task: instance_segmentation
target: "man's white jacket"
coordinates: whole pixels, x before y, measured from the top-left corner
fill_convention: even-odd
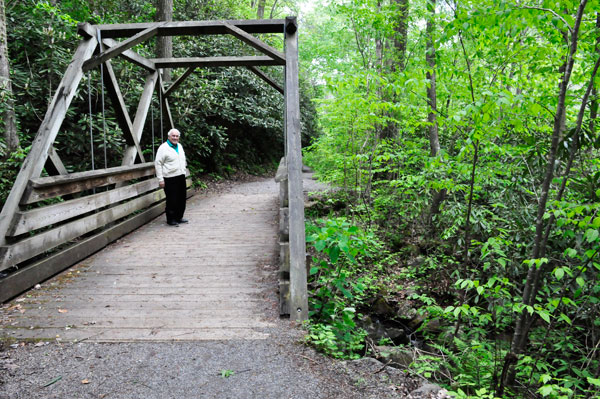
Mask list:
[[[167,178],[186,174],[186,160],[185,153],[182,146],[178,143],[178,152],[166,142],[161,144],[156,154],[155,165],[156,175],[159,181],[164,181],[165,176]]]

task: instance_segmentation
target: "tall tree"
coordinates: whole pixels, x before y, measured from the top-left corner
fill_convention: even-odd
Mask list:
[[[0,98],[2,99],[0,109],[2,112],[2,120],[4,123],[4,135],[7,148],[10,151],[14,151],[19,145],[19,140],[16,127],[16,117],[14,109],[14,103],[9,63],[7,38],[6,23],[5,4],[4,0],[0,0]]]
[[[257,19],[263,19],[264,17],[264,13],[266,2],[266,0],[258,0],[257,17]]]
[[[428,125],[430,148],[430,156],[435,157],[440,150],[438,131],[437,112],[436,72],[435,47],[434,35],[435,29],[435,14],[436,0],[427,0],[427,8],[430,14],[427,19],[426,28],[426,59],[427,67],[426,76],[428,83],[427,88],[428,110]]]
[[[156,21],[164,21],[171,22],[173,19],[173,0],[157,0]],[[172,58],[172,36],[159,36],[157,39],[156,52],[157,58]],[[163,79],[167,82],[171,80],[170,68],[163,68]]]

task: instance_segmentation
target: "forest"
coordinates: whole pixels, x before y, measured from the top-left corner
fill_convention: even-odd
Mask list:
[[[306,208],[307,249],[311,256],[309,283],[310,320],[306,324],[306,342],[329,356],[344,359],[372,356],[397,365],[404,358],[403,370],[443,385],[456,398],[600,398],[600,199],[600,138],[597,131],[600,54],[600,1],[596,0],[172,0],[173,20],[281,18],[298,14],[302,129],[305,164],[334,189],[325,194],[312,194]],[[163,1],[0,0],[0,59],[8,61],[0,66],[0,122],[5,133],[0,140],[0,200],[6,197],[79,38],[77,22],[108,23],[156,21]],[[226,177],[238,171],[271,175],[283,152],[282,126],[283,103],[279,94],[246,69],[204,69],[192,75],[170,103],[188,155],[192,176]],[[55,147],[70,171],[88,170],[95,165],[115,166],[124,145],[114,116],[105,108],[100,73],[91,71],[72,106]],[[222,38],[173,40],[174,54],[208,56],[243,51],[235,41]],[[162,140],[160,106],[154,105],[141,145],[150,155]],[[114,61],[125,93],[140,93],[144,81],[134,67]],[[135,48],[140,54],[152,56],[160,45],[152,40]],[[266,35],[262,39],[281,49],[281,42]]]

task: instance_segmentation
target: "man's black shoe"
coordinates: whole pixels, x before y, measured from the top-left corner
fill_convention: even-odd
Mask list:
[[[188,223],[189,221],[187,219],[183,218],[179,220],[178,219],[177,223]]]
[[[171,226],[178,226],[179,223],[175,221],[167,221],[167,224]]]

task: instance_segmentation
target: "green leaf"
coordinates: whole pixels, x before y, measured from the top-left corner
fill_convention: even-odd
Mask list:
[[[599,234],[598,230],[594,229],[588,229],[585,234],[585,238],[586,238],[588,242],[592,242],[596,241],[599,235]]]
[[[570,325],[572,324],[572,322],[570,318],[566,315],[563,313],[561,313],[560,316],[560,318],[566,322]]]
[[[587,377],[587,380],[589,384],[600,387],[600,378],[597,378]]]
[[[561,280],[564,276],[565,273],[563,268],[557,268],[554,270],[554,274],[557,280]]]
[[[329,256],[332,263],[336,263],[339,257],[340,252],[340,248],[337,246],[333,246],[333,247],[329,249]]]
[[[314,274],[318,273],[319,269],[318,267],[314,266],[310,268],[310,275],[314,275]]]
[[[545,321],[548,323],[550,323],[550,314],[546,311],[538,311],[538,315]]]
[[[551,385],[545,385],[541,387],[540,387],[538,391],[541,395],[545,397],[548,396],[554,392],[554,387]]]

